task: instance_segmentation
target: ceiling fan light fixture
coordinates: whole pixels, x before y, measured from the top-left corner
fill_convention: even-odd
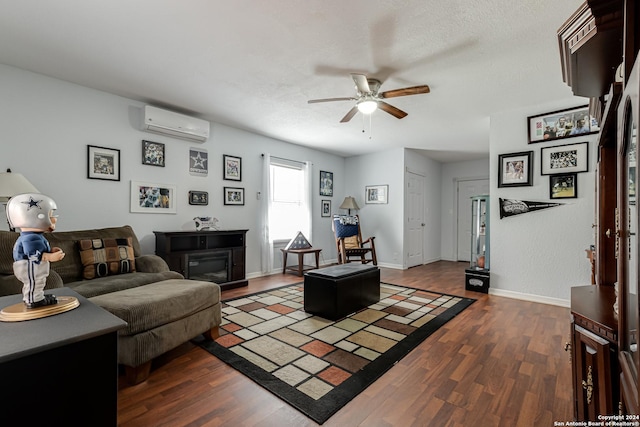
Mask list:
[[[360,112],[364,114],[371,114],[377,109],[378,105],[377,101],[370,99],[365,99],[357,104],[357,107]]]

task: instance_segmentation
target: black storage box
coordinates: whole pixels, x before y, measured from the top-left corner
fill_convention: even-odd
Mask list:
[[[380,297],[380,272],[378,267],[354,263],[334,266],[310,271],[305,274],[304,283],[304,307],[305,311],[330,320],[337,320],[379,301]]]
[[[465,269],[465,289],[478,292],[487,293],[490,285],[490,274],[489,270]]]

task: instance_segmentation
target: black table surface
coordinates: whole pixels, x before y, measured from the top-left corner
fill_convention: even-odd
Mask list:
[[[66,312],[38,319],[16,322],[0,322],[0,363],[81,341],[118,330],[126,326],[126,322],[84,298],[70,288],[58,288],[44,292],[48,294],[53,294],[57,296],[72,296],[77,298],[80,304],[77,308]],[[0,309],[22,302],[22,295],[12,295],[10,296],[0,297]]]
[[[370,271],[378,270],[378,267],[376,266],[354,262],[352,263],[342,264],[309,271],[305,274],[312,276],[333,278],[335,279],[342,278]]]

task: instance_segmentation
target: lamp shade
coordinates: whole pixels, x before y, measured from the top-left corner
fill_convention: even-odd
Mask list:
[[[40,193],[21,173],[13,173],[9,170],[4,173],[0,173],[0,202],[7,202],[12,197],[18,194],[25,193]]]
[[[360,209],[355,200],[352,196],[347,196],[342,203],[339,208],[342,209],[346,209],[350,210],[351,209],[358,210]]]

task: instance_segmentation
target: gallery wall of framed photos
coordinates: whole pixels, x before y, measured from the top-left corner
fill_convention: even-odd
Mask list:
[[[600,129],[597,119],[589,115],[588,106],[585,105],[527,117],[528,143],[533,150],[498,155],[498,188],[534,186],[534,177],[538,176],[543,179],[548,179],[548,199],[578,198],[578,173],[589,172],[589,135],[597,133]],[[534,164],[539,161],[539,168]]]

